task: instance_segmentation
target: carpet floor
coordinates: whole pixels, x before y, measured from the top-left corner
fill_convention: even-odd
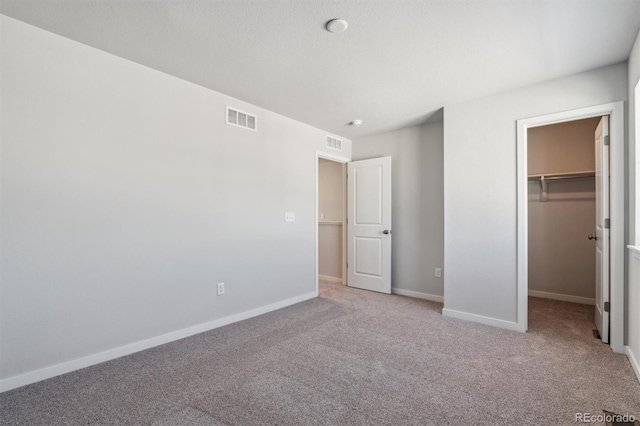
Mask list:
[[[175,425],[566,425],[574,424],[574,413],[602,414],[603,410],[640,416],[640,386],[626,357],[613,352],[593,336],[593,306],[530,298],[529,332],[521,334],[441,316],[442,304],[400,296],[379,294],[322,282],[319,297],[278,311],[0,394],[0,425],[126,424]]]

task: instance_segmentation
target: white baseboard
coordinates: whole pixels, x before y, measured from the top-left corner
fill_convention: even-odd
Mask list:
[[[342,278],[335,277],[323,275],[318,275],[318,279],[321,280],[325,281],[338,283],[342,284],[343,282]]]
[[[0,393],[10,390],[53,377],[114,359],[187,337],[214,329],[273,311],[317,297],[317,291],[309,293],[219,319],[136,342],[95,354],[54,365],[19,375],[0,380]]]
[[[640,382],[640,362],[639,358],[636,357],[629,346],[625,346],[625,352],[630,362],[639,382]]]
[[[413,291],[396,288],[391,289],[392,294],[394,294],[422,299],[428,300],[441,303],[444,303],[444,297],[427,293]]]
[[[526,331],[516,322],[507,321],[494,318],[449,309],[445,308],[442,312],[443,316],[469,321],[514,331],[522,332]]]
[[[529,290],[528,293],[529,296],[548,299],[570,302],[574,303],[590,305],[595,305],[595,298],[589,298],[569,295],[554,293]]]

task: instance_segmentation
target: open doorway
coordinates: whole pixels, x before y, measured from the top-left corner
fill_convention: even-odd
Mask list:
[[[600,229],[600,242],[596,234],[598,216],[598,205],[609,207],[608,185],[604,188],[596,183],[603,177],[597,171],[596,161],[604,161],[597,151],[605,147],[598,145],[598,139],[608,132],[608,116],[582,119],[529,128],[527,132],[528,200],[528,311],[530,327],[543,328],[570,326],[588,337],[594,329],[604,342],[608,342],[608,325],[603,327],[602,311],[599,316],[596,300],[602,295],[602,274],[606,273],[604,266],[608,267],[608,260],[603,258],[602,248],[604,237]]]
[[[391,294],[391,262],[392,254],[391,233],[391,157],[382,157],[356,161],[317,151],[316,156],[316,223],[316,291],[320,294],[320,282],[342,285],[367,290]]]
[[[540,201],[548,203],[552,194],[556,201],[564,200],[583,207],[581,223],[593,219],[591,230],[576,228],[573,232],[575,244],[592,244],[592,249],[585,245],[585,250],[589,250],[595,265],[595,291],[592,298],[585,292],[572,301],[586,302],[593,299],[593,322],[599,324],[598,330],[616,352],[624,352],[624,231],[624,111],[622,102],[613,103],[519,120],[517,124],[518,177],[518,290],[517,330],[526,331],[528,327],[529,309],[528,297],[530,289],[534,291],[533,296],[555,292],[531,288],[541,270],[528,272],[535,264],[530,265],[530,221],[546,222],[547,228],[551,219],[543,210],[551,211],[556,207],[549,204],[542,206]],[[598,120],[598,126],[590,137],[595,163],[594,169],[555,171],[548,173],[538,173],[534,170],[529,171],[529,157],[530,129],[582,120],[591,119]],[[553,223],[556,233],[578,221],[574,212],[573,219],[567,219],[563,227]],[[574,256],[577,246],[564,247],[560,257]],[[588,213],[589,194],[595,193],[595,219],[593,209]],[[553,266],[558,274],[567,272],[561,262]],[[538,205],[530,212],[530,199],[538,197]],[[536,236],[531,246],[546,243],[543,238]],[[529,185],[538,185],[538,192],[529,193]],[[593,281],[589,280],[580,290],[587,291]],[[572,151],[561,155],[567,158],[576,155]],[[589,179],[596,181],[589,187]],[[591,266],[582,263],[587,270]],[[564,209],[571,210],[566,203]],[[565,185],[564,196],[561,186]],[[584,198],[577,204],[578,198]],[[577,158],[569,158],[571,162]],[[551,281],[547,276],[547,284]]]
[[[347,259],[346,236],[347,229],[346,222],[346,163],[318,157],[317,162],[317,189],[318,193],[317,206],[317,227],[318,285],[323,284],[334,283],[347,285],[347,273],[346,269]]]

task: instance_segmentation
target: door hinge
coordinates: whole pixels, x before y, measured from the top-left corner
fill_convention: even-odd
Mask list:
[[[608,136],[604,136],[604,146],[609,146],[610,144],[610,136],[606,135]]]
[[[610,229],[610,219],[605,219],[604,224],[604,228],[606,229]]]
[[[349,264],[347,262],[346,266],[347,270],[349,268]]]
[[[604,311],[606,312],[610,312],[610,302],[606,301],[608,302],[604,302]]]

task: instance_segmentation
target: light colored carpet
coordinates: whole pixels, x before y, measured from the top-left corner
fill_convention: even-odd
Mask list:
[[[575,412],[602,413],[603,409],[618,413],[631,413],[640,418],[640,386],[625,356],[616,354],[593,337],[592,307],[530,298],[530,332],[523,334],[442,317],[441,304],[399,296],[378,294],[322,282],[321,297],[265,315],[5,393],[0,395],[0,425],[122,424],[189,425],[328,425],[470,425],[571,425]]]

